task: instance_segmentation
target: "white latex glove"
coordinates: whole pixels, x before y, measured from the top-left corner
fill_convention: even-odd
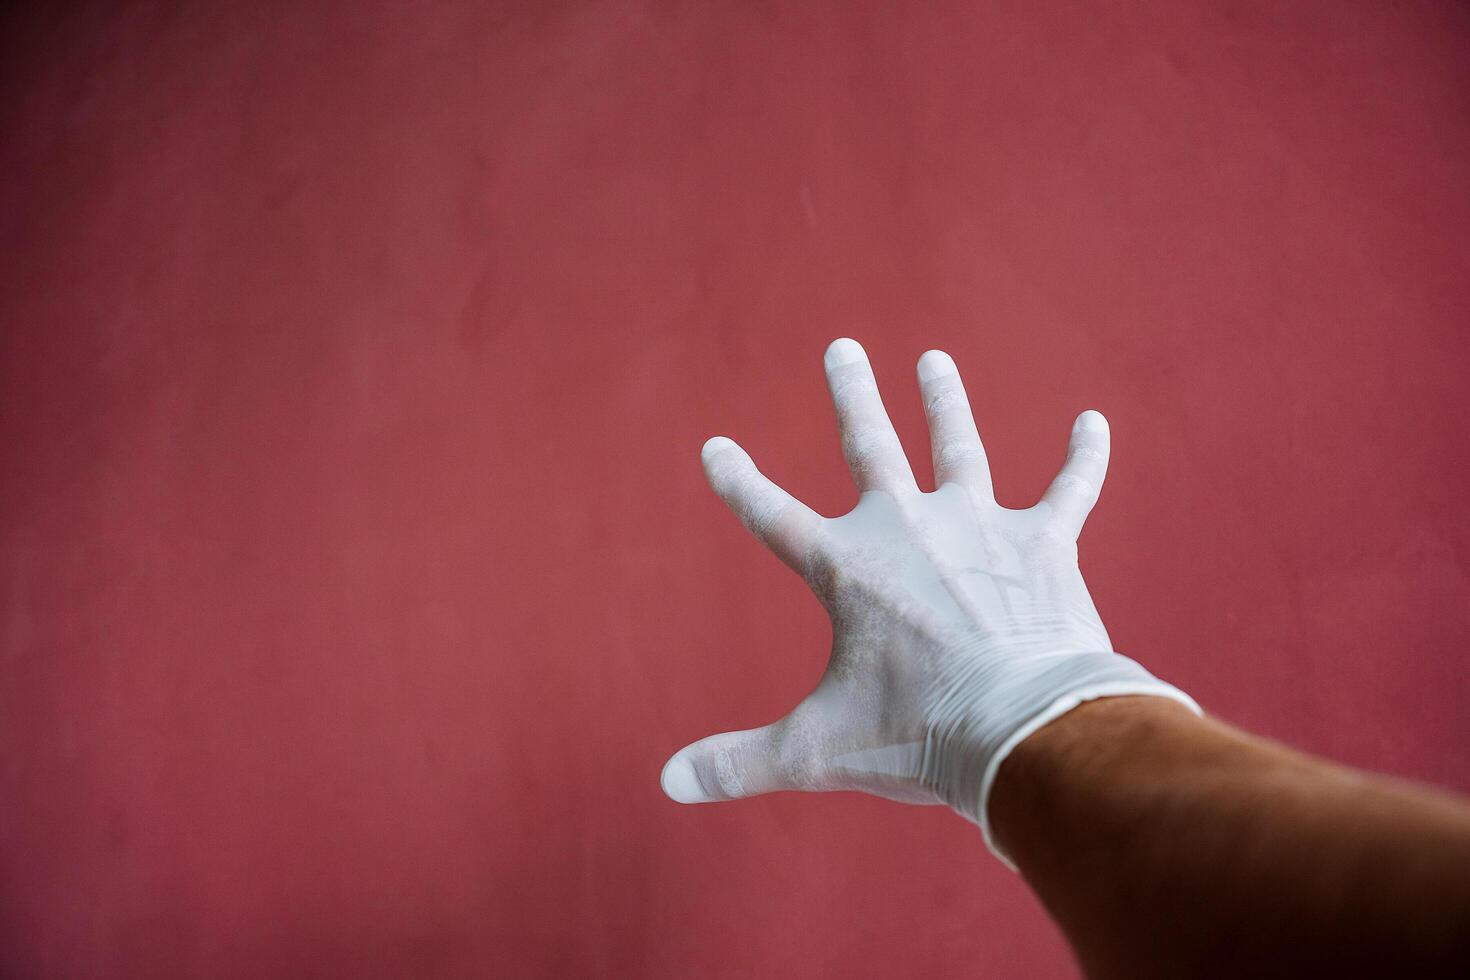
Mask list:
[[[1098,495],[1107,468],[1110,430],[1102,414],[1086,411],[1075,422],[1065,464],[1038,504],[1016,511],[997,505],[984,452],[955,363],[942,351],[928,351],[917,366],[931,437],[936,491],[921,492],[882,404],[866,354],[855,340],[838,339],[823,358],[847,460],[861,494],[856,508],[838,519],[822,518],[763,476],[742,449],[724,436],[708,440],[701,453],[709,484],[759,539],[803,577],[831,616],[834,640],[827,669],[817,688],[784,718],[767,727],[706,737],[677,752],[664,767],[661,780],[666,795],[683,804],[727,800],[779,790],[858,790],[909,803],[946,803],[981,827],[988,845],[1000,857],[985,814],[990,786],[1002,760],[1023,738],[1084,700],[1110,695],[1145,694],[1169,697],[1199,711],[1194,701],[1114,650],[1078,571],[1076,539]]]

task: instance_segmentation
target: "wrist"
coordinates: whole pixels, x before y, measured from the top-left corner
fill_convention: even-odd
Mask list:
[[[1130,792],[1142,770],[1157,768],[1162,756],[1172,755],[1182,733],[1201,723],[1197,706],[1170,697],[1125,695],[1088,700],[1043,725],[1017,744],[998,767],[987,802],[990,833],[997,856],[1010,865],[1012,858],[1024,861],[1047,850],[1047,841],[1097,805],[1099,792],[1112,797]]]
[[[996,838],[989,817],[989,800],[1000,767],[1016,748],[1041,729],[1086,701],[1130,695],[1151,695],[1199,715],[1200,709],[1186,694],[1156,678],[1134,660],[1112,651],[1086,651],[1064,654],[999,657],[979,652],[969,657],[956,658],[955,667],[927,707],[929,721],[924,780],[963,816],[980,826],[988,848],[1007,866],[1017,869]]]

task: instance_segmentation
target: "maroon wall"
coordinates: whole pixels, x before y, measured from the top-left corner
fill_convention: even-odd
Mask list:
[[[1442,3],[828,3],[98,4],[8,14],[0,57],[0,616],[0,974],[7,976],[1058,976],[1071,970],[1059,933],[958,817],[851,795],[777,797],[689,810],[664,800],[656,779],[667,754],[699,735],[773,720],[816,681],[829,639],[821,609],[705,490],[696,453],[709,434],[735,435],[774,478],[829,514],[852,505],[818,363],[827,340],[848,333],[866,343],[919,472],[928,472],[912,361],[930,345],[949,349],[965,371],[1004,503],[1030,503],[1056,468],[1074,412],[1097,406],[1114,425],[1114,471],[1082,544],[1084,570],[1116,643],[1227,719],[1355,764],[1469,788],[1470,455],[1465,393],[1470,299],[1470,10]]]

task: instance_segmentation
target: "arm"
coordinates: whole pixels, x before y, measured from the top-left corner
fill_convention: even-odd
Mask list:
[[[990,805],[998,839],[1066,934],[1090,977],[1461,976],[1470,964],[1470,809],[1452,797],[1323,762],[1154,698],[1114,698],[1084,704],[1022,741],[1001,767]]]
[[[1100,414],[1086,411],[1074,422],[1063,468],[1037,505],[1017,511],[995,502],[987,459],[957,369],[948,355],[932,350],[919,359],[918,376],[931,438],[936,490],[920,491],[884,408],[864,350],[845,338],[829,346],[824,362],[845,454],[860,496],[855,509],[837,518],[821,517],[761,474],[744,450],[721,436],[707,442],[701,456],[711,486],[750,530],[803,579],[829,615],[834,639],[821,683],[784,718],[763,727],[708,736],[674,753],[660,778],[666,795],[681,803],[710,803],[781,790],[859,790],[902,802],[946,804],[977,825],[993,854],[1025,875],[1071,939],[1085,965],[1102,976],[1319,975],[1327,964],[1429,969],[1466,956],[1468,811],[1451,800],[1319,763],[1203,718],[1193,699],[1114,650],[1079,572],[1076,541],[1101,489],[1109,459],[1109,426]]]

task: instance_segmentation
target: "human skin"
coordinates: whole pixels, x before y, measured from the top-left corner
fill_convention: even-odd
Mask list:
[[[1002,762],[990,801],[990,816],[999,841],[1066,935],[1088,976],[1098,978],[1372,976],[1439,977],[1470,975],[1470,806],[1447,793],[1329,763],[1191,712],[1160,697],[1118,697],[1086,702],[1028,737]]]
[[[904,802],[946,804],[979,826],[994,854],[1023,874],[1066,933],[1088,973],[1101,977],[1470,974],[1470,807],[1448,795],[1331,765],[1203,717],[1193,699],[1114,650],[1082,580],[1076,541],[1103,485],[1110,457],[1109,425],[1097,411],[1077,417],[1061,471],[1035,506],[1014,511],[995,502],[987,458],[955,363],[939,350],[921,356],[916,369],[931,437],[936,489],[921,490],[886,413],[867,355],[855,340],[834,340],[823,360],[843,448],[860,496],[857,506],[837,518],[820,516],[762,474],[744,449],[722,436],[707,441],[701,456],[710,485],[751,531],[800,576],[831,617],[833,640],[828,667],[816,688],[785,717],[765,727],[706,736],[673,754],[660,777],[666,795],[681,803],[715,803],[779,790],[858,790]]]

